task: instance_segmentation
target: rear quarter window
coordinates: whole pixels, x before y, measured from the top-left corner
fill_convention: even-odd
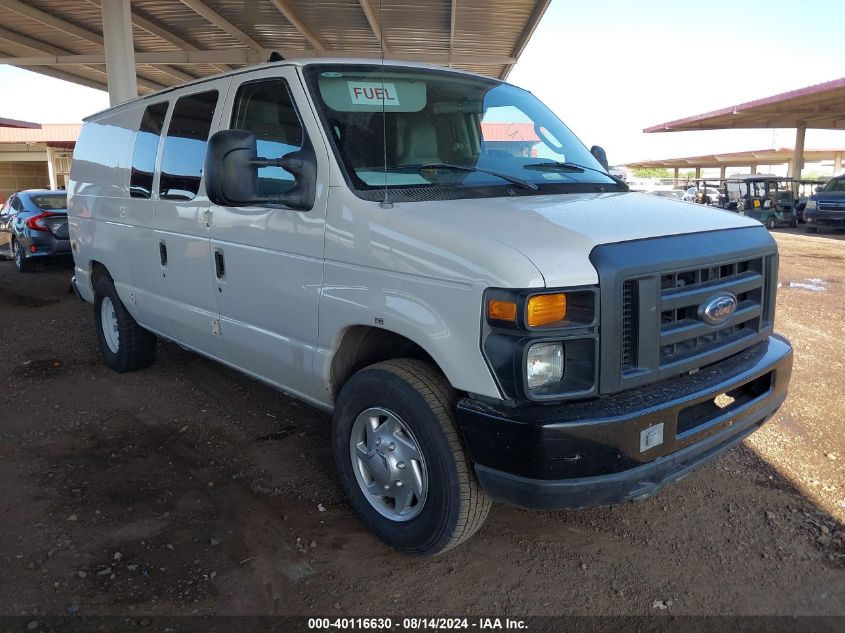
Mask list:
[[[120,112],[91,121],[86,122],[83,126],[75,147],[71,169],[71,190],[80,193],[113,197],[125,197],[126,171],[129,167],[134,135],[137,124],[137,110]]]

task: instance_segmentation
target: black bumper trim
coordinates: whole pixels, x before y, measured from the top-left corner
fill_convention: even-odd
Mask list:
[[[511,409],[464,399],[458,403],[458,419],[467,449],[482,487],[493,499],[528,508],[541,509],[573,508],[614,503],[647,496],[733,446],[771,417],[785,400],[792,367],[792,349],[787,340],[775,334],[744,352],[695,373],[605,398],[553,407],[530,407]],[[643,449],[644,433],[662,425],[662,441]],[[724,392],[737,396],[736,404],[719,410],[711,401]],[[696,425],[679,424],[679,418],[690,421],[686,411],[703,412],[702,421]]]
[[[548,510],[575,509],[614,504],[651,497],[667,484],[681,479],[698,467],[722,454],[759,428],[772,414],[752,421],[740,428],[732,427],[697,444],[639,467],[609,475],[577,479],[549,480],[530,479],[476,465],[476,474],[484,490],[492,499],[531,510]]]

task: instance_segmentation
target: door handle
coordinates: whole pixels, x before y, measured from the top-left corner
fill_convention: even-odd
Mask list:
[[[159,242],[159,246],[160,262],[162,267],[167,267],[167,260],[168,262],[167,253],[167,249],[166,244],[163,240]]]
[[[215,250],[214,253],[216,276],[219,279],[225,279],[225,266],[224,255],[222,250]]]

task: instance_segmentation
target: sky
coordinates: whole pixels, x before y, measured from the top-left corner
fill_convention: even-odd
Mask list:
[[[842,44],[841,0],[712,0],[688,4],[673,0],[621,0],[585,1],[553,0],[508,80],[535,93],[588,145],[603,145],[611,163],[777,147],[793,147],[795,130],[740,130],[642,134],[645,127],[845,76],[845,48]],[[8,96],[0,107],[0,116],[44,123],[78,122],[84,116],[109,107],[106,93],[7,66],[0,66],[0,85]],[[807,130],[806,148],[845,148],[845,131]]]

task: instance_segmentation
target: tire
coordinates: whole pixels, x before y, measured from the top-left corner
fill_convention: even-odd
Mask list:
[[[17,240],[13,238],[11,244],[14,263],[17,271],[23,273],[31,272],[33,267],[32,262],[26,258],[24,251]]]
[[[106,365],[120,373],[146,368],[152,364],[155,358],[156,337],[137,323],[125,308],[119,297],[111,279],[106,276],[101,276],[94,283],[95,300],[94,305],[94,313],[98,344]],[[112,335],[107,334],[104,323],[111,328]],[[110,314],[104,320],[104,311]]]
[[[483,525],[492,503],[481,488],[459,439],[455,415],[456,394],[441,373],[427,363],[412,359],[396,359],[375,364],[356,373],[343,387],[337,399],[332,426],[333,455],[341,484],[354,509],[371,530],[393,549],[419,556],[433,556],[446,551],[471,537]],[[409,472],[423,476],[422,496],[415,494],[400,518],[399,496],[390,502],[391,493],[401,490],[392,477],[408,477]],[[394,486],[382,499],[365,491],[366,464],[373,464],[371,484],[377,493]],[[409,460],[411,469],[397,470],[408,456],[408,445],[415,447],[421,460]],[[360,433],[360,420],[372,432]],[[394,436],[389,430],[391,420],[398,431]]]
[[[814,234],[818,233],[818,228],[813,226],[806,226],[805,231],[809,234]]]
[[[766,223],[766,227],[771,231],[777,228],[777,222],[775,218],[774,217],[770,217],[767,221]]]

